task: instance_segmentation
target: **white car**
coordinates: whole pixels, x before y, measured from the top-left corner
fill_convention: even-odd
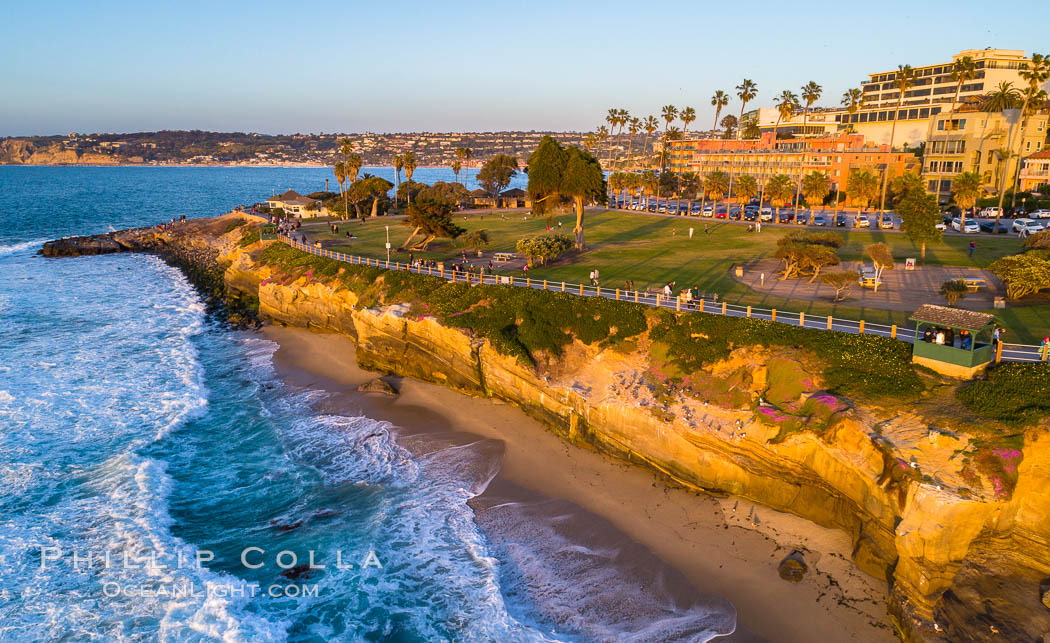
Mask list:
[[[948,227],[943,221],[941,221],[934,225],[936,229],[942,231],[946,231]]]
[[[702,214],[703,217],[713,217],[714,213],[714,209],[712,205],[708,204],[703,207]]]
[[[967,219],[964,224],[962,223],[960,217],[952,218],[951,226],[953,230],[960,231],[967,234],[977,233],[980,231],[979,224],[971,219]]]
[[[888,216],[884,216],[879,225],[879,229],[893,229],[894,225],[892,219]]]
[[[870,222],[865,214],[859,214],[856,220],[856,227],[861,228],[870,228]]]
[[[1000,208],[993,206],[988,207],[984,208],[980,211],[980,216],[984,218],[993,218],[1001,216],[1001,212]]]
[[[1025,218],[1014,219],[1012,228],[1015,233],[1020,233],[1023,231],[1027,234],[1033,234],[1041,231],[1044,229],[1043,225],[1031,219]]]
[[[1050,218],[1050,209],[1039,209],[1030,213],[1028,217],[1035,219],[1041,219]]]

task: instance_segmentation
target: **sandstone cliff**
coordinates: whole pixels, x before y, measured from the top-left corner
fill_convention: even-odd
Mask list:
[[[59,143],[52,143],[46,147],[38,147],[29,141],[20,139],[10,139],[0,141],[0,164],[27,165],[115,165],[126,163],[127,159],[120,155],[110,155],[93,152],[79,152],[75,150],[65,148]]]
[[[649,468],[675,483],[717,494],[738,496],[847,532],[854,542],[854,561],[862,570],[889,581],[888,607],[904,640],[1042,640],[1050,622],[1050,567],[1050,433],[1028,430],[1020,449],[990,453],[999,469],[975,466],[968,455],[975,440],[951,419],[960,413],[934,394],[914,405],[851,400],[823,393],[823,365],[806,351],[737,346],[727,358],[687,377],[694,390],[689,394],[649,386],[658,351],[645,332],[632,344],[604,347],[574,342],[559,359],[530,364],[496,350],[491,342],[466,329],[448,327],[408,302],[387,303],[330,275],[272,265],[262,260],[263,243],[239,244],[240,232],[214,223],[208,234],[191,228],[150,242],[210,246],[230,296],[257,302],[259,316],[274,322],[342,333],[354,338],[362,367],[443,384],[464,393],[496,397],[517,405],[571,442],[588,445]],[[1004,478],[1017,481],[1011,488],[1003,487]]]

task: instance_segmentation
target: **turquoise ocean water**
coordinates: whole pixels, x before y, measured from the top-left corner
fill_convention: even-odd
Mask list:
[[[616,569],[607,554],[562,537],[541,506],[494,508],[480,521],[468,502],[483,490],[493,473],[484,453],[458,448],[417,457],[398,444],[388,424],[367,418],[318,412],[322,392],[289,388],[272,371],[273,344],[250,334],[231,332],[210,319],[202,301],[180,273],[152,256],[124,255],[47,260],[33,254],[46,239],[151,224],[178,215],[211,216],[290,187],[304,193],[322,188],[330,170],[269,168],[58,168],[0,167],[0,550],[0,640],[195,640],[387,641],[702,640],[733,628],[732,608],[670,599],[657,582]],[[303,574],[280,566],[295,554],[302,565],[312,550],[324,568]],[[451,180],[451,171],[420,169],[416,180]]]

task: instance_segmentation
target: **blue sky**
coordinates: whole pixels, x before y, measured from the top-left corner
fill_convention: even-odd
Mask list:
[[[814,80],[825,88],[823,104],[837,104],[843,91],[860,83],[867,73],[949,60],[958,50],[991,46],[1049,53],[1045,0],[1020,0],[1007,5],[965,1],[798,2],[549,2],[542,0],[511,2],[237,2],[52,2],[45,4],[0,0],[5,33],[0,45],[0,136],[79,132],[190,129],[284,132],[434,131],[520,129],[590,130],[600,124],[608,107],[626,108],[634,115],[658,114],[661,105],[694,106],[699,116],[693,127],[709,127],[713,114],[709,96],[717,89],[731,91],[745,76],[759,83],[758,105],[768,105],[776,94]],[[727,110],[736,114],[740,104],[734,100]]]

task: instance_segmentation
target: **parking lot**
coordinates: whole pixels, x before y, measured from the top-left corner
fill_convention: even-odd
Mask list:
[[[740,204],[721,201],[717,203],[668,199],[635,199],[631,201],[621,198],[616,201],[609,200],[610,209],[626,210],[665,216],[683,216],[748,224],[760,222],[764,225],[817,227],[822,228],[879,228],[878,211],[857,212],[857,209],[799,208],[797,212],[793,206],[772,207],[765,203],[761,209],[755,204],[744,206]],[[994,217],[968,216],[967,221],[976,222],[976,227],[967,226],[967,231],[955,230],[952,225],[952,216],[945,214],[942,223],[945,234],[958,235],[993,234],[1018,234],[1020,230],[1011,218],[1001,218],[996,230]],[[888,211],[882,217],[882,229],[887,232],[900,232],[901,220],[894,211]],[[1050,217],[1033,219],[1026,227],[1029,235],[1050,226]]]

